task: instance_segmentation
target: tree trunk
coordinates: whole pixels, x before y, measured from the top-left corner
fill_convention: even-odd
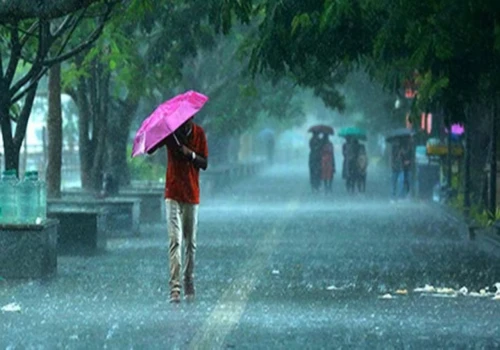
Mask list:
[[[57,64],[50,68],[49,73],[48,91],[49,95],[48,102],[48,118],[47,122],[48,130],[48,160],[46,177],[47,185],[47,196],[51,198],[60,198],[61,194],[61,179],[62,157],[62,148],[63,144],[62,139],[62,122],[61,99],[61,68],[59,64]]]
[[[75,103],[78,107],[79,113],[78,128],[79,126],[79,146],[80,162],[81,182],[84,189],[94,192],[101,190],[103,172],[102,171],[105,165],[105,161],[107,137],[107,125],[109,98],[109,90],[110,76],[109,72],[105,71],[99,63],[96,61],[91,65],[89,78],[81,77],[77,85],[75,92],[70,94],[74,96]]]
[[[102,189],[103,175],[104,175],[103,171],[106,167],[106,151],[108,148],[108,130],[109,106],[110,102],[109,93],[110,74],[108,71],[104,71],[101,65],[97,64],[93,72],[93,81],[92,88],[90,91],[90,96],[93,108],[93,121],[95,132],[95,151],[93,157],[92,169],[91,173],[92,179],[92,188],[97,192]]]
[[[92,165],[93,145],[89,126],[91,123],[92,117],[90,108],[90,104],[87,97],[87,85],[85,78],[81,77],[79,80],[75,96],[75,103],[78,109],[78,120],[79,142],[80,173],[80,175],[82,188],[87,189],[91,188],[91,178],[90,174]]]
[[[492,119],[491,136],[491,148],[490,171],[490,186],[489,209],[489,215],[490,219],[494,220],[496,215],[496,194],[497,188],[496,184],[497,176],[497,131],[498,127],[497,116],[497,102],[495,97],[493,101]]]
[[[130,183],[130,172],[128,166],[127,158],[131,156],[128,153],[129,134],[134,114],[138,107],[138,101],[126,101],[120,109],[110,114],[111,120],[111,125],[119,125],[120,127],[115,129],[113,132],[108,134],[107,141],[109,146],[107,155],[109,172],[118,182],[119,186],[128,186]]]
[[[26,130],[34,99],[36,92],[37,86],[35,83],[25,96],[24,104],[18,117],[15,133],[13,136],[10,117],[10,109],[11,105],[10,96],[7,90],[3,89],[0,89],[0,94],[2,94],[0,98],[0,123],[4,145],[5,165],[5,170],[13,169],[19,172],[19,160],[21,146],[26,134]]]
[[[10,120],[9,109],[9,102],[2,100],[0,106],[0,122],[2,134],[4,153],[4,167],[6,170],[11,169],[18,169],[19,154],[15,155],[15,149],[12,137],[12,132]]]
[[[465,132],[465,141],[464,178],[464,201],[463,205],[464,209],[464,216],[469,219],[471,203],[471,149],[471,122],[468,107],[466,111]]]

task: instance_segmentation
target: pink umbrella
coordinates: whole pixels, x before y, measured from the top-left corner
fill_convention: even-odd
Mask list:
[[[132,157],[146,153],[157,145],[178,128],[201,109],[208,99],[208,97],[200,93],[190,90],[171,99],[159,105],[156,109],[148,118],[144,120],[141,126],[136,133],[133,144]]]
[[[462,135],[465,131],[465,129],[463,125],[458,123],[454,123],[456,124],[452,124],[451,128],[452,134],[457,135]],[[448,128],[445,129],[446,133],[448,133]]]

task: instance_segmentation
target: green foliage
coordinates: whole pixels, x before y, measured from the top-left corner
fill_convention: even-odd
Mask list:
[[[417,85],[419,86],[418,90],[418,94],[414,106],[414,111],[418,116],[422,110],[428,110],[436,105],[435,100],[442,95],[445,90],[449,85],[449,78],[446,76],[442,76],[437,78],[433,78],[433,73],[429,71],[424,74],[419,76],[416,80]]]
[[[500,220],[500,209],[497,209],[494,215],[491,211],[487,210],[481,210],[474,206],[471,209],[471,217],[474,221],[476,223],[480,226],[483,227],[489,227],[493,225],[496,221]]]
[[[380,2],[377,6],[384,19],[378,27],[374,42],[374,58],[380,65],[382,71],[390,70],[395,63],[400,67],[402,73],[397,85],[412,76],[412,71],[416,69],[420,74],[420,81],[417,107],[421,110],[431,110],[440,106],[453,121],[463,121],[465,108],[477,104],[493,90],[498,88],[499,73],[497,62],[499,58],[495,45],[495,40],[500,9],[498,5],[493,6],[488,1],[467,2],[444,0],[425,2],[414,0],[404,0],[396,2]]]
[[[312,22],[310,17],[309,14],[305,13],[295,16],[292,21],[292,35],[298,34],[297,33],[297,31],[303,29],[307,29],[311,27],[312,26]]]
[[[135,180],[150,181],[163,181],[165,177],[166,167],[154,161],[152,157],[140,156],[141,157],[128,158],[127,162],[130,171],[131,179]],[[127,154],[132,154],[132,147],[130,146],[127,150]]]
[[[311,87],[332,108],[342,108],[342,101],[336,87],[344,82],[345,72],[360,64],[367,67],[370,74],[383,82],[383,86],[395,92],[401,93],[405,81],[413,76],[416,69],[421,75],[418,100],[414,107],[420,110],[429,110],[440,108],[455,121],[463,121],[466,106],[477,104],[478,100],[500,89],[500,72],[498,66],[500,55],[500,3],[483,0],[473,2],[446,0],[427,1],[415,0],[323,0],[319,1],[271,1],[266,3],[262,11],[258,37],[253,41],[250,66],[253,72],[270,71],[280,77],[289,76],[302,86]]]
[[[486,209],[482,205],[478,204],[472,204],[469,211],[469,216],[472,221],[481,227],[490,227],[496,222],[500,220],[500,208],[496,209],[495,214]],[[455,210],[460,213],[464,213],[464,198],[463,193],[459,193],[458,195],[452,198],[448,201],[448,205]]]
[[[364,15],[359,1],[305,1],[301,2],[281,1],[279,2],[268,2],[265,6],[265,14],[259,26],[259,36],[254,42],[251,53],[250,68],[254,74],[271,71],[278,78],[287,77],[291,78],[297,82],[299,86],[312,88],[316,96],[320,97],[328,106],[342,110],[344,106],[344,101],[337,87],[344,82],[347,73],[361,56],[366,48],[370,38],[369,21],[364,21]]]

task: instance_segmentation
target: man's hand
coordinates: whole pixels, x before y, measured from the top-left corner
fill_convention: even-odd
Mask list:
[[[180,150],[181,153],[186,157],[190,159],[192,159],[192,157],[193,151],[191,149],[184,145],[181,145]]]
[[[195,167],[205,170],[206,170],[208,164],[207,159],[197,154],[192,150],[186,146],[182,145],[178,148],[178,152],[187,160],[191,161]]]

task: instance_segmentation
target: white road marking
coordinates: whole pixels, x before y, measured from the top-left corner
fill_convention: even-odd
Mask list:
[[[254,289],[267,264],[267,258],[273,251],[278,241],[276,238],[283,233],[286,226],[287,218],[292,215],[299,208],[299,200],[288,203],[283,216],[278,220],[273,228],[260,239],[255,248],[255,253],[239,271],[236,278],[219,300],[216,306],[203,325],[193,338],[189,347],[191,349],[206,349],[221,348],[227,336],[235,327],[238,323],[244,311],[249,298],[250,294]]]

